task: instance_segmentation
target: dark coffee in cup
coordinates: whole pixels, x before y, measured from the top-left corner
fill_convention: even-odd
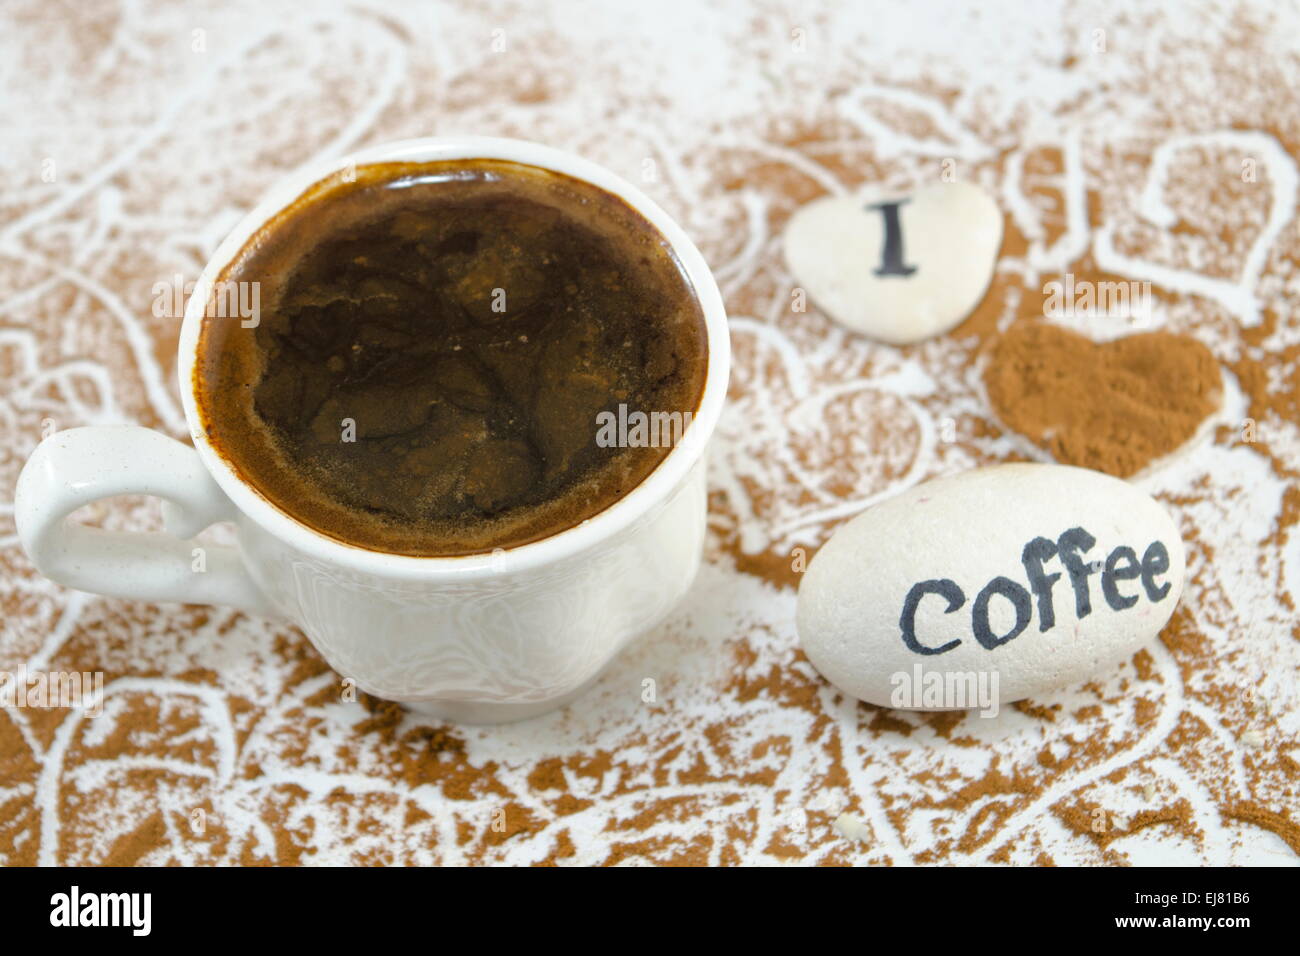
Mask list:
[[[508,548],[551,536],[603,511],[628,493],[660,463],[687,427],[703,393],[708,358],[704,315],[683,269],[658,231],[624,201],[590,184],[538,167],[487,159],[368,165],[319,183],[260,229],[216,280],[218,290],[256,282],[256,324],[210,309],[201,332],[195,383],[201,417],[214,446],[252,486],[282,511],[327,536],[369,550],[419,556],[463,555]]]

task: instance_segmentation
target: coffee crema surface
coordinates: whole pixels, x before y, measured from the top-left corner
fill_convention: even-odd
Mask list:
[[[204,426],[216,450],[270,502],[302,523],[332,538],[370,550],[418,556],[453,556],[518,546],[563,531],[606,509],[642,482],[672,447],[608,447],[597,439],[601,412],[694,413],[700,403],[707,367],[706,327],[694,290],[662,234],[622,200],[590,184],[539,168],[494,159],[359,166],[352,182],[337,176],[319,183],[258,230],[217,279],[217,283],[259,283],[260,314],[255,327],[209,313],[201,330],[195,385]]]

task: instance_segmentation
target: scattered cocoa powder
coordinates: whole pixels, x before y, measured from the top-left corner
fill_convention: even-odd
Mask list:
[[[1105,680],[1082,689],[1096,701],[1020,711],[1036,721],[1028,748],[978,733],[961,712],[915,717],[853,704],[828,693],[769,620],[715,644],[717,720],[669,698],[642,713],[635,726],[595,742],[560,731],[514,767],[479,758],[461,730],[413,725],[397,707],[372,700],[344,706],[328,668],[302,636],[286,629],[265,645],[257,680],[232,679],[229,657],[206,672],[182,665],[212,618],[216,642],[259,626],[225,613],[92,602],[54,662],[65,669],[106,669],[109,682],[128,674],[107,666],[130,646],[149,648],[128,672],[173,682],[167,695],[136,694],[105,730],[83,722],[62,756],[52,848],[44,833],[38,784],[66,712],[0,714],[0,771],[13,786],[0,808],[0,855],[8,863],[178,862],[308,863],[317,849],[366,863],[424,862],[454,852],[471,863],[502,860],[534,833],[543,840],[540,862],[730,863],[761,855],[834,864],[895,859],[873,817],[874,843],[843,840],[830,830],[835,814],[809,808],[804,835],[782,825],[782,816],[823,795],[863,815],[876,800],[903,851],[921,862],[947,863],[967,852],[1000,862],[1075,862],[1092,852],[1109,862],[1126,863],[1113,838],[1156,823],[1205,845],[1184,800],[1142,810],[1104,841],[1091,837],[1092,810],[1108,805],[1125,771],[1159,778],[1168,760],[1194,780],[1196,809],[1277,833],[1299,854],[1292,764],[1247,761],[1240,782],[1225,773],[1241,723],[1241,692],[1230,672],[1248,637],[1216,571],[1233,557],[1188,517],[1189,588],[1159,647],[1134,659],[1138,683],[1124,690]],[[699,150],[677,171],[698,179],[709,214],[687,223],[712,263],[739,263],[725,290],[731,315],[769,317],[764,332],[783,339],[816,390],[855,380],[878,392],[904,360],[938,382],[936,393],[873,406],[865,417],[847,404],[833,424],[835,460],[792,459],[805,478],[788,477],[783,448],[755,460],[770,480],[753,485],[748,513],[715,480],[709,502],[714,556],[733,554],[741,571],[789,588],[813,551],[842,517],[768,537],[773,528],[826,506],[802,480],[845,501],[880,492],[906,479],[917,455],[908,415],[956,425],[927,466],[936,473],[1015,457],[997,443],[1013,421],[993,422],[976,394],[976,363],[1042,320],[1035,277],[1019,270],[1033,254],[1068,244],[1074,198],[1064,184],[1073,161],[1057,142],[1024,143],[983,163],[961,164],[962,175],[1005,184],[1013,161],[1028,205],[1045,212],[1032,236],[1008,215],[1004,261],[983,304],[944,341],[901,350],[853,348],[817,313],[772,315],[772,303],[789,302],[788,278],[766,258],[747,276],[742,255],[750,230],[737,196],[758,197],[767,211],[766,234],[775,237],[792,209],[823,192],[822,171],[848,187],[898,176],[900,168],[839,119],[831,102],[823,116],[800,106],[743,129],[762,149]],[[1300,479],[1289,443],[1300,418],[1300,346],[1287,343],[1288,296],[1269,291],[1261,325],[1245,329],[1211,303],[1170,326],[1196,329],[1236,376],[1260,435],[1249,447],[1285,489],[1268,538],[1255,542],[1270,607],[1294,608],[1279,560],[1300,522]],[[1206,49],[1167,43],[1239,93],[1214,104],[1223,128],[1262,128],[1300,156],[1300,125],[1284,94],[1295,77],[1253,40],[1239,12]],[[145,425],[161,426],[108,322],[61,290],[27,309],[41,345],[41,373],[84,355],[111,361],[124,412]],[[782,422],[801,397],[781,352],[737,323],[731,413],[740,423]],[[1114,224],[1131,212],[1155,143],[1085,147],[1085,229]],[[21,586],[1,597],[10,649],[35,654],[67,599],[44,592],[12,548],[0,564]],[[546,85],[525,81],[497,90],[466,74],[452,79],[447,107],[475,111],[498,95],[545,112],[547,96],[565,97],[571,44],[538,30],[536,51],[558,51]],[[220,694],[234,727],[235,767],[225,790],[198,775],[191,798],[175,757],[202,769],[218,766],[209,731],[183,704],[187,683]],[[244,800],[270,840],[212,819],[204,838],[188,836],[185,811]],[[122,296],[157,279],[158,262],[130,259],[119,248],[103,284]],[[1186,517],[1225,500],[1234,479],[1217,475],[1163,500]],[[1275,290],[1295,281],[1300,235],[1289,230],[1275,245],[1265,277]],[[1136,448],[1134,471],[1194,430],[1195,408],[1170,407],[1175,429]],[[1081,839],[1062,839],[1022,811],[1063,784],[1070,794],[1052,809]],[[405,135],[427,103],[392,103],[373,139]],[[401,792],[429,792],[450,816],[452,849],[438,845],[429,814]],[[874,100],[867,108],[896,129],[929,140],[943,131]],[[1161,52],[1145,79],[1170,99],[1178,94],[1178,52]],[[165,769],[120,775],[97,787],[86,771],[142,756]],[[491,831],[464,813],[482,793],[506,811],[506,831]],[[793,761],[790,748],[817,756],[815,770],[785,777],[775,792],[768,760]],[[231,206],[249,205],[263,186],[252,175],[222,179]],[[155,325],[152,357],[165,370],[175,359],[175,328]],[[1090,785],[1070,776],[1123,757],[1141,740],[1153,745]],[[111,44],[112,26],[68,34],[91,51]],[[336,774],[338,787],[322,797],[288,781]],[[952,109],[956,92],[918,83],[910,92]],[[690,212],[676,181],[657,192],[675,216]],[[1129,234],[1125,252],[1157,259],[1157,229],[1147,241]],[[352,838],[374,838],[384,820],[397,820],[380,847],[345,849]],[[1232,248],[1259,227],[1248,223],[1208,237]],[[963,114],[976,136],[1004,137],[975,111]],[[86,227],[88,204],[57,220],[58,230]],[[973,747],[989,761],[958,769],[955,747]],[[1164,740],[1148,739],[1170,707],[1182,708]],[[14,448],[28,448],[37,424],[4,433]],[[5,278],[17,289],[40,280],[4,262]],[[820,98],[843,98],[860,79],[858,68]],[[1174,104],[1159,119],[1161,136],[1182,130]],[[1086,255],[1066,267],[1080,277],[1100,277]],[[392,787],[393,794],[347,790],[355,779]],[[123,242],[136,244],[140,234],[125,220],[112,224]],[[1219,447],[1242,443],[1237,425],[1216,432]],[[581,821],[571,818],[592,788],[601,794]],[[1064,67],[1080,79],[1089,57],[1070,57]],[[363,89],[349,72],[332,96]],[[852,455],[845,437],[866,436],[866,450]],[[1208,243],[1213,275],[1231,276]],[[1220,175],[1208,160],[1199,164],[1201,183]],[[386,800],[399,806],[396,818],[376,814]],[[1062,122],[1076,122],[1076,104],[1062,107]],[[1172,775],[1162,779],[1162,791],[1183,789]],[[739,213],[724,223],[715,213],[730,205]],[[1195,238],[1180,224],[1176,243]],[[308,152],[321,146],[304,130]]]
[[[1296,854],[1300,856],[1300,823],[1281,813],[1270,810],[1248,802],[1243,802],[1229,807],[1223,811],[1226,818],[1257,826],[1271,831],[1288,844]]]
[[[1204,421],[1219,409],[1222,397],[1221,371],[1211,351],[1194,338],[1163,331],[1136,334],[1100,343],[1046,321],[1023,321],[1012,327],[996,345],[984,377],[990,403],[1000,420],[1052,454],[1058,462],[1090,468],[1121,477],[1136,475],[1156,460],[1171,454],[1194,437]]]

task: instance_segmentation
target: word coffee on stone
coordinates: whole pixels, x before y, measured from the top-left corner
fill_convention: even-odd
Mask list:
[[[1182,541],[1166,510],[1131,484],[1101,473],[1060,465],[1012,464],[979,469],[917,486],[864,512],[837,531],[812,560],[799,589],[798,630],[805,653],[823,676],[848,695],[882,706],[897,706],[889,677],[926,660],[940,660],[945,671],[977,673],[995,668],[999,674],[999,700],[1006,703],[1082,680],[1127,657],[1156,636],[1172,614],[1181,593],[1185,561]],[[912,705],[908,709],[955,709]]]

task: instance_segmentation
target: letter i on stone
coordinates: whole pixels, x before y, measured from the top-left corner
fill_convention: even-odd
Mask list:
[[[948,331],[962,321],[985,296],[1002,241],[1004,217],[989,194],[971,183],[943,183],[920,190],[911,196],[874,200],[862,197],[823,197],[798,210],[787,225],[784,237],[785,262],[799,284],[830,317],[856,332],[895,345],[909,345]]]

